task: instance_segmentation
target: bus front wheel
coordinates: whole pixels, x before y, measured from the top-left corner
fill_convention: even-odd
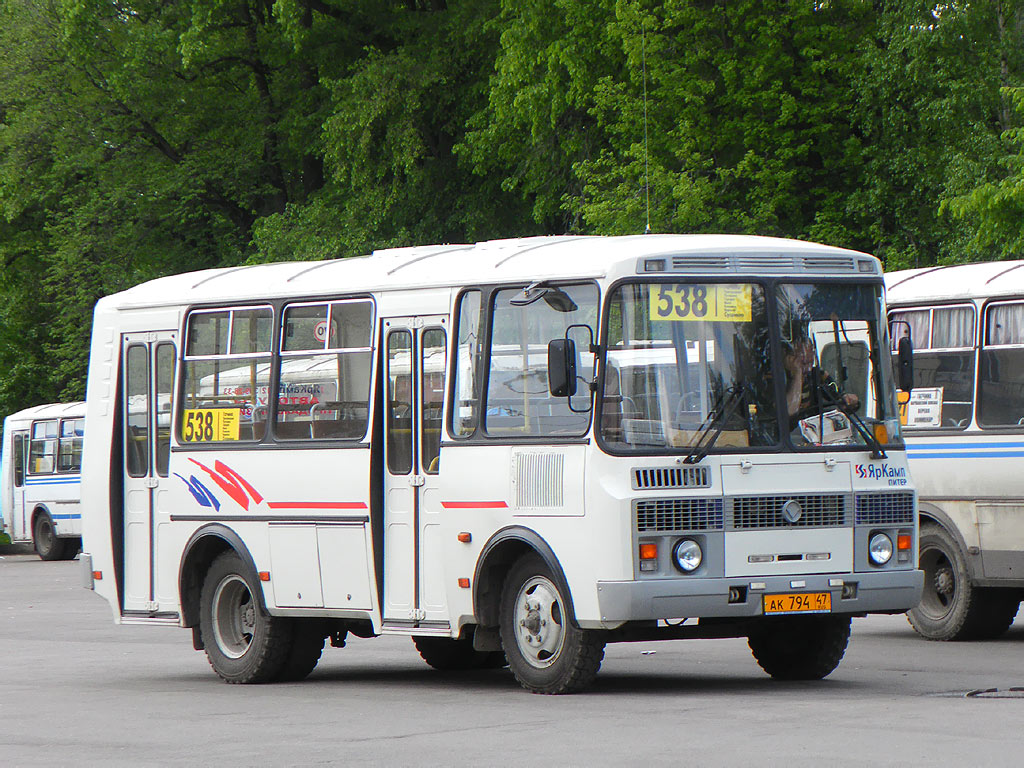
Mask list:
[[[1000,635],[1007,630],[1017,613],[1019,598],[1014,592],[995,588],[985,588],[972,585],[965,556],[956,539],[943,527],[935,523],[922,523],[920,530],[919,565],[924,574],[924,587],[921,602],[907,614],[910,623],[918,634],[929,640],[946,641],[991,639]]]
[[[846,651],[850,634],[850,616],[824,615],[808,615],[765,619],[758,628],[749,635],[748,644],[758,665],[775,680],[816,680],[825,678],[838,666]]]
[[[279,679],[289,659],[294,629],[289,620],[272,617],[263,612],[255,596],[257,589],[247,567],[232,549],[219,555],[212,563],[203,582],[201,593],[200,631],[210,666],[224,681],[231,683],[261,683]]]
[[[568,614],[566,598],[548,566],[537,555],[526,555],[514,565],[503,587],[500,610],[500,633],[503,648],[513,675],[523,687],[535,693],[552,694],[572,693],[583,689],[592,683],[600,667],[604,652],[604,641],[597,632],[576,627]]]

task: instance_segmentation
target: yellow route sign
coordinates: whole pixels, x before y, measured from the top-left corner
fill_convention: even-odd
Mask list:
[[[752,286],[748,284],[729,284],[701,283],[697,284],[653,284],[649,286],[649,316],[652,321],[714,321],[749,322],[752,318]]]
[[[182,441],[189,442],[239,441],[241,408],[217,408],[215,409],[186,409],[183,414],[183,421],[181,431]]]

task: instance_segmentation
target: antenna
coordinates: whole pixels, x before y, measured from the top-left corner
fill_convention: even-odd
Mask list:
[[[648,145],[648,125],[647,102],[646,67],[646,57],[645,24],[643,17],[641,17],[642,43],[642,68],[644,119],[644,177],[646,220],[645,234],[649,234],[651,230],[650,221],[649,180]]]

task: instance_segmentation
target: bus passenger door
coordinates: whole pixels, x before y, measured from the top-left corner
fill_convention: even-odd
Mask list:
[[[28,518],[29,511],[25,499],[26,483],[25,483],[29,434],[27,430],[12,432],[12,465],[13,469],[12,488],[11,529],[10,533],[13,539],[18,540],[32,539],[33,533],[30,529],[31,522]]]
[[[168,524],[170,511],[167,507],[171,405],[176,357],[173,331],[123,335],[122,342],[121,422],[122,426],[124,530],[124,567],[123,612],[158,614],[161,603],[176,603],[176,585],[163,583],[156,572],[155,554],[161,525]]]
[[[441,546],[441,508],[438,483],[442,412],[447,353],[447,318],[439,316],[388,319],[384,321],[384,339],[386,375],[385,410],[384,610],[385,624],[428,628],[448,625]]]

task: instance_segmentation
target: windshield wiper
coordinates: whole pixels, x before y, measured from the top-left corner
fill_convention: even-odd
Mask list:
[[[885,459],[887,456],[882,446],[875,437],[862,418],[854,411],[848,411],[844,409],[845,404],[839,394],[822,381],[820,369],[816,368],[813,373],[815,387],[819,393],[823,395],[830,405],[834,406],[848,417],[851,423],[863,438],[872,451],[871,458],[876,459]],[[824,415],[819,413],[819,420]]]
[[[698,432],[698,438],[692,449],[682,461],[686,464],[692,464],[700,462],[714,446],[718,438],[724,430],[727,422],[731,417],[742,399],[743,387],[742,383],[738,383],[725,390],[718,404],[708,415]]]

